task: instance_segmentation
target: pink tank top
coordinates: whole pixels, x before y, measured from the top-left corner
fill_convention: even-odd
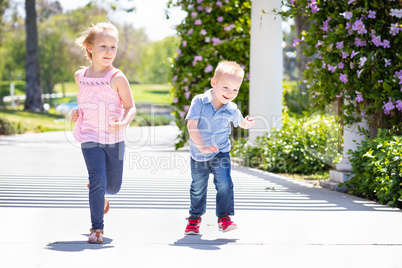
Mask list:
[[[108,126],[110,121],[114,119],[121,119],[122,115],[124,114],[123,103],[117,91],[111,88],[110,81],[113,75],[120,71],[114,68],[107,73],[103,78],[97,78],[85,77],[88,68],[84,68],[79,75],[79,90],[77,98],[79,112],[79,116],[74,127],[73,134],[77,142],[95,142],[105,144],[113,144],[124,140],[125,131],[123,130],[115,134],[111,133]]]

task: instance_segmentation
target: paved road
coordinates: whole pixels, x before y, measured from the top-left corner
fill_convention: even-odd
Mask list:
[[[90,225],[86,183],[86,171],[79,146],[73,140],[70,132],[54,132],[13,136],[0,138],[0,237],[1,267],[123,267],[321,267],[374,267],[379,268],[402,267],[401,255],[402,245],[402,211],[365,200],[256,170],[234,166],[235,200],[236,215],[232,218],[239,226],[238,230],[224,234],[219,232],[214,211],[214,188],[212,182],[209,188],[208,209],[201,226],[202,236],[187,236],[183,234],[188,214],[190,175],[188,150],[175,151],[173,145],[178,130],[172,126],[152,128],[132,128],[128,129],[124,180],[121,192],[117,195],[108,196],[112,208],[105,218],[105,239],[103,245],[93,245],[86,243]]]

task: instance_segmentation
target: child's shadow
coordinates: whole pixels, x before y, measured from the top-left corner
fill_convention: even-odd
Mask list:
[[[189,247],[194,249],[203,250],[218,250],[222,249],[220,247],[227,244],[231,243],[235,243],[238,239],[228,239],[222,238],[211,240],[204,240],[202,239],[202,235],[187,235],[172,244],[170,244],[170,246],[174,246]]]
[[[86,241],[62,241],[52,242],[48,244],[47,245],[47,249],[52,250],[59,251],[72,252],[76,252],[83,251],[87,249],[92,250],[96,250],[103,249],[112,248],[115,246],[109,245],[114,240],[109,238],[103,237],[103,243],[101,244],[91,244]],[[84,237],[85,236],[89,237],[89,235],[85,233]]]

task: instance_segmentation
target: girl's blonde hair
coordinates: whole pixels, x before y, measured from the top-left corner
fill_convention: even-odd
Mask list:
[[[219,79],[220,76],[224,74],[230,74],[241,79],[245,78],[244,77],[244,71],[240,65],[234,61],[222,61],[218,63],[218,65],[215,70],[214,77],[215,79]]]
[[[92,60],[92,53],[91,53],[87,50],[87,46],[89,45],[93,45],[96,38],[96,34],[103,31],[112,32],[114,32],[118,42],[118,31],[116,27],[110,22],[106,21],[107,22],[100,22],[94,25],[94,24],[86,30],[82,32],[75,42],[78,45],[85,51],[86,57],[87,59]]]

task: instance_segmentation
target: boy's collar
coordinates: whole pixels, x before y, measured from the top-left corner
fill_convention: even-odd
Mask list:
[[[213,106],[212,101],[212,93],[211,95],[213,88],[212,88],[208,90],[203,94],[202,103],[203,104],[211,103]],[[228,102],[228,103],[223,105],[220,109],[228,109],[229,104],[231,102]]]

